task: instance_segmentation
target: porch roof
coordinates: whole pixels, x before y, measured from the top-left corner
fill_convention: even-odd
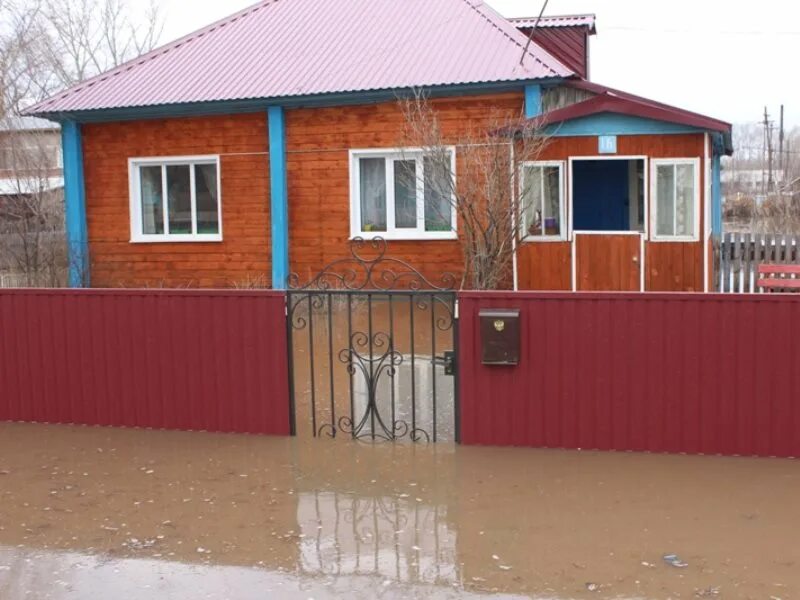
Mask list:
[[[533,123],[540,127],[552,126],[582,118],[608,113],[622,115],[671,124],[719,134],[722,139],[725,154],[732,154],[731,124],[723,121],[628,93],[584,80],[576,81],[565,81],[563,85],[588,91],[595,95],[590,98],[565,107],[546,112],[539,116],[528,120],[517,130],[521,132]]]

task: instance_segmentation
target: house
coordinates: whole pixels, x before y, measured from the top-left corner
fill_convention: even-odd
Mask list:
[[[348,241],[355,236],[387,238],[391,252],[429,274],[461,269],[457,218],[426,219],[427,197],[412,189],[410,203],[421,209],[400,218],[392,179],[400,155],[420,169],[423,157],[397,147],[404,118],[396,98],[414,89],[427,93],[440,117],[444,137],[486,126],[496,117],[541,119],[552,137],[542,160],[524,167],[521,176],[540,180],[539,208],[524,224],[529,237],[518,249],[514,283],[521,289],[704,290],[710,279],[708,260],[711,232],[719,232],[719,157],[730,152],[730,124],[597,85],[589,80],[590,37],[596,34],[594,15],[507,20],[480,0],[265,0],[249,8],[63,92],[33,107],[28,113],[59,122],[63,129],[68,229],[75,268],[72,283],[99,286],[236,286],[266,277],[276,289],[284,286],[290,271],[307,277],[348,253]],[[458,174],[458,148],[452,160]]]
[[[64,241],[63,196],[63,178],[61,164],[61,147],[59,126],[54,122],[33,117],[8,116],[0,120],[0,287],[12,287],[38,285],[63,285],[62,279],[66,268]]]
[[[30,116],[24,117],[10,116],[0,120],[0,203],[12,197],[23,196],[44,191],[55,192],[63,188],[63,183],[59,126],[54,122]]]

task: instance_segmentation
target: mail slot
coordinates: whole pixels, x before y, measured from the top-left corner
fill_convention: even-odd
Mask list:
[[[482,309],[479,314],[482,351],[482,363],[489,365],[515,365],[519,364],[520,342],[519,309]]]

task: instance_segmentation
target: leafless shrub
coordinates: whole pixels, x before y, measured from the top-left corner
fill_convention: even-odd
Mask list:
[[[232,281],[232,287],[243,290],[252,289],[271,289],[271,279],[267,275],[259,274],[255,275],[251,274],[242,279]]]
[[[527,233],[519,226],[520,216],[530,207],[529,181],[520,186],[519,172],[522,163],[538,159],[548,141],[538,124],[530,121],[522,126],[522,115],[511,117],[499,112],[455,137],[444,133],[434,104],[420,92],[411,97],[399,100],[404,116],[405,126],[403,145],[421,149],[426,163],[423,176],[425,187],[434,187],[434,195],[441,201],[432,208],[440,212],[438,221],[450,228],[449,211],[454,211],[457,217],[458,239],[463,257],[462,287],[474,289],[496,289],[509,284],[515,250]],[[456,151],[456,173],[451,167],[453,146]],[[513,138],[505,133],[517,130],[521,125],[524,130]]]

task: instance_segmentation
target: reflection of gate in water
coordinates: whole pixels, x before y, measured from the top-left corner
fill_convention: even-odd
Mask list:
[[[455,360],[456,300],[451,276],[443,276],[444,287],[437,287],[413,268],[399,260],[384,257],[386,246],[384,240],[362,241],[353,241],[350,258],[332,263],[303,288],[292,285],[288,295],[288,309],[292,391],[295,431],[299,422],[310,421],[312,434],[336,437],[340,432],[356,439],[429,441],[452,440],[456,438]],[[367,259],[358,253],[367,246],[376,256]]]
[[[382,497],[361,497],[335,491],[300,493],[297,518],[301,529],[300,559],[302,571],[306,574],[332,575],[337,577],[364,575],[392,578],[398,582],[426,583],[436,585],[451,585],[460,581],[460,569],[456,553],[457,535],[448,516],[446,506],[430,505],[418,502],[414,498]]]

